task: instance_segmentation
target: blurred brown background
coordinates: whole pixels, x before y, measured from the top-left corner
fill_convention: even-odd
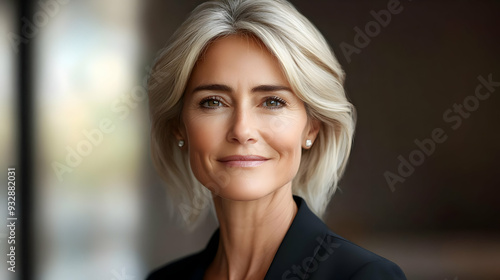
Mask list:
[[[398,263],[410,279],[500,279],[500,211],[498,166],[495,161],[500,154],[499,97],[500,87],[476,108],[473,100],[465,107],[474,109],[455,131],[452,127],[458,120],[445,120],[443,114],[475,93],[479,75],[485,78],[491,74],[493,81],[500,82],[500,57],[498,50],[500,39],[500,3],[496,1],[399,1],[398,13],[392,15],[386,27],[379,25],[379,32],[370,22],[376,21],[371,11],[387,10],[389,1],[296,1],[290,1],[318,27],[331,45],[347,75],[345,87],[348,95],[358,110],[358,122],[351,159],[339,191],[332,200],[326,221],[334,231]],[[152,1],[148,4],[146,24],[152,50],[159,49],[175,28],[200,1],[175,1],[167,3]],[[436,143],[435,151],[424,160],[405,181],[395,183],[393,192],[383,174],[387,171],[398,174],[399,154],[408,160],[410,153],[418,148],[414,141],[428,139],[435,128],[443,129],[448,138],[442,143]],[[188,239],[179,232],[165,234],[165,245],[152,256],[154,264],[160,264],[161,255],[166,260],[203,246],[213,229],[213,223],[209,221],[206,232],[194,236],[190,250],[176,241]],[[369,24],[370,42],[347,57],[340,46],[343,42],[355,47],[356,26],[364,31]],[[461,115],[449,112],[448,118]],[[179,249],[174,251],[173,244],[178,244]]]
[[[345,176],[327,211],[326,222],[333,231],[399,264],[410,279],[500,279],[500,182],[496,160],[500,153],[499,98],[500,86],[492,86],[490,96],[481,100],[474,96],[481,77],[500,83],[500,16],[500,1],[399,1],[398,10],[383,27],[373,16],[396,1],[359,1],[291,0],[298,10],[314,23],[327,39],[347,74],[346,92],[358,111],[358,122],[352,154]],[[33,119],[34,126],[32,232],[33,279],[142,279],[151,270],[167,262],[203,248],[217,225],[214,217],[208,217],[196,231],[188,232],[178,227],[169,219],[163,186],[151,164],[148,147],[149,125],[146,100],[141,94],[142,82],[156,54],[193,8],[203,1],[185,0],[31,1],[34,13],[26,19],[37,27],[27,42],[33,53]],[[2,119],[0,148],[4,169],[17,163],[14,151],[19,142],[16,138],[16,74],[19,55],[11,38],[26,23],[17,17],[18,2],[2,0],[0,4],[1,109]],[[104,119],[109,119],[116,129],[107,134],[68,172],[54,171],[53,162],[67,164],[68,149],[77,150],[87,139],[83,131],[94,131]],[[435,129],[441,129],[447,140],[435,144],[434,150],[425,155],[414,141],[430,140]],[[414,169],[408,177],[397,170],[401,160],[410,162]],[[390,185],[384,175],[400,176],[400,181]],[[0,278],[15,277],[2,267]],[[367,36],[369,42],[358,39],[358,28]],[[6,207],[1,206],[0,215],[7,216]],[[2,253],[7,249],[6,242],[0,242]],[[7,236],[5,229],[0,234],[1,241]],[[0,199],[6,202],[6,193],[0,193]],[[479,92],[485,94],[489,91],[484,86]]]

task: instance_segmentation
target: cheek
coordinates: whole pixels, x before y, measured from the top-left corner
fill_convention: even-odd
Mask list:
[[[266,140],[273,149],[279,154],[280,160],[280,165],[287,168],[290,172],[295,172],[300,164],[302,149],[302,141],[304,128],[306,124],[303,117],[285,117],[281,118],[274,118],[269,120],[266,131]]]
[[[189,143],[190,152],[203,151],[209,148],[214,144],[214,140],[222,135],[222,131],[221,122],[217,117],[212,116],[212,117],[203,115],[197,112],[187,111],[183,116],[183,122],[185,126],[187,139]]]
[[[276,144],[280,146],[285,146],[293,142],[300,143],[301,134],[303,130],[305,123],[300,116],[292,115],[286,115],[282,116],[264,116],[260,118],[259,123],[259,130],[260,134],[268,143],[272,143]]]
[[[209,152],[215,144],[222,133],[219,125],[218,127],[214,122],[210,122],[200,118],[200,119],[193,121],[188,122],[186,125],[186,129],[189,146],[190,153],[199,153],[203,154]]]
[[[195,117],[190,119],[185,119],[184,123],[186,128],[188,146],[190,161],[190,165],[193,172],[198,180],[203,183],[208,181],[212,171],[211,169],[210,158],[218,148],[224,136],[220,123],[208,118]]]

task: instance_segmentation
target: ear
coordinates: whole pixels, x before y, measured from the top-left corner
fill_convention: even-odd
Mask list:
[[[305,129],[304,138],[302,142],[302,147],[305,149],[310,149],[311,147],[312,146],[307,147],[306,145],[306,141],[309,140],[314,144],[315,140],[316,139],[319,132],[321,126],[321,122],[319,120],[315,119],[310,119]]]

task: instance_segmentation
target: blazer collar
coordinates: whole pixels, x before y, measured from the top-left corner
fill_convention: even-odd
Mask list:
[[[321,246],[326,235],[330,232],[328,228],[308,207],[305,201],[300,196],[293,196],[298,207],[298,211],[277,252],[266,275],[265,279],[283,279],[286,272],[291,271],[298,265],[302,265],[303,261],[309,257],[314,257],[318,250],[315,250]]]

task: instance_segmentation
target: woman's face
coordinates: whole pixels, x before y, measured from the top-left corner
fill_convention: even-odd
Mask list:
[[[177,133],[178,139],[187,142],[183,149],[188,149],[191,167],[197,179],[214,193],[224,198],[234,200],[254,200],[267,195],[284,186],[290,186],[292,180],[296,174],[300,164],[302,148],[306,148],[306,139],[315,140],[319,126],[317,122],[309,122],[303,102],[291,91],[290,86],[283,74],[276,58],[272,56],[262,44],[250,38],[234,35],[218,39],[211,44],[194,68],[186,89],[182,114],[183,123]]]

